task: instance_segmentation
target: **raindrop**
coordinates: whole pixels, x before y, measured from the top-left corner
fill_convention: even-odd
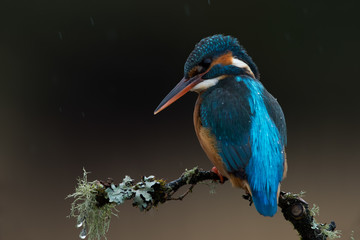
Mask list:
[[[94,23],[94,18],[92,17],[90,17],[90,21],[92,26],[94,26],[95,22]]]
[[[81,239],[85,239],[87,235],[87,231],[86,228],[83,228],[82,231],[81,231],[79,236]]]
[[[63,37],[61,32],[58,32],[58,35],[61,41],[62,39],[63,41]]]
[[[185,14],[188,16],[190,16],[190,10],[188,5],[186,5],[184,6]]]
[[[79,228],[83,226],[85,222],[85,219],[83,218],[79,220],[76,226],[78,227],[76,228]]]
[[[77,224],[77,228],[80,228],[83,224],[84,222],[83,221],[78,223]]]

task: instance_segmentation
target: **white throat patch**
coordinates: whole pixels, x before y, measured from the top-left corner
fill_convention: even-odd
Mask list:
[[[244,62],[236,58],[232,58],[232,65],[240,68],[244,69],[255,78],[255,77],[254,73],[253,73],[248,65]]]
[[[224,76],[220,76],[212,79],[207,79],[198,84],[193,87],[190,91],[200,92],[207,89],[208,88],[216,85],[220,79],[224,78]]]

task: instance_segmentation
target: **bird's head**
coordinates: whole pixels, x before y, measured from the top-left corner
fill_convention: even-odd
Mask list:
[[[246,75],[250,77],[258,79],[259,77],[259,73],[255,64],[245,50],[239,43],[237,39],[230,36],[219,35],[215,35],[203,39],[197,44],[189,56],[184,67],[184,77],[163,100],[155,110],[154,114],[156,114],[167,107],[189,91],[201,92],[215,85],[227,76],[234,75]]]

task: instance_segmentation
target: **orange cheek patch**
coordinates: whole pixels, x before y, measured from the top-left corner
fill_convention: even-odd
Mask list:
[[[194,76],[197,72],[198,68],[196,65],[195,67],[190,70],[188,74],[190,78]]]
[[[209,70],[215,65],[220,64],[225,66],[227,65],[231,65],[233,62],[232,58],[233,58],[232,52],[229,51],[223,55],[219,56],[218,58],[214,59],[208,69]],[[190,78],[193,77],[198,74],[199,68],[199,66],[195,66],[190,70],[188,74]]]
[[[214,60],[209,68],[211,68],[215,65],[217,64],[226,65],[231,65],[232,63],[232,59],[233,57],[232,52],[228,52],[225,54],[220,56]]]

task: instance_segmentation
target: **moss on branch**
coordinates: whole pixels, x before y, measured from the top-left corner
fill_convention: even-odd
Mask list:
[[[138,208],[142,211],[148,211],[162,203],[172,200],[183,200],[193,189],[196,184],[206,181],[216,181],[220,179],[216,174],[210,171],[202,171],[196,167],[186,171],[177,179],[167,183],[165,180],[155,178],[154,176],[144,177],[137,183],[127,175],[117,186],[110,177],[105,181],[95,181],[89,182],[87,178],[88,173],[84,170],[83,177],[78,179],[78,184],[73,194],[69,194],[67,198],[74,198],[71,208],[70,217],[77,218],[77,227],[82,228],[80,234],[80,238],[98,239],[105,238],[110,225],[111,216],[116,215],[116,211],[115,207],[123,203],[127,200],[132,200],[133,206]],[[328,224],[319,223],[315,220],[315,216],[320,212],[316,205],[311,209],[306,201],[302,199],[304,192],[297,194],[281,192],[279,199],[279,205],[286,220],[291,222],[303,240],[320,240],[340,238],[340,231],[336,230],[335,221]],[[189,185],[188,190],[178,197],[173,196],[181,187]],[[248,196],[244,196],[245,199],[252,200]]]

